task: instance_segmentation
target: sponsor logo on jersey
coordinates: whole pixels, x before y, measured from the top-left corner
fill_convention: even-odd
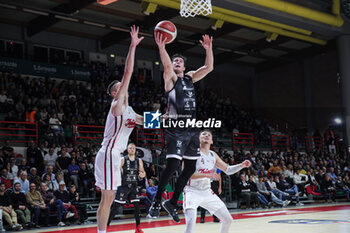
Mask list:
[[[132,119],[127,119],[125,123],[125,126],[129,128],[134,128],[135,126],[136,121]]]

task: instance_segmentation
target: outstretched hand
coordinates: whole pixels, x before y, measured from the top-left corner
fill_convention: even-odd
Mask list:
[[[145,37],[140,37],[139,39],[138,35],[139,31],[139,27],[137,25],[137,28],[134,24],[131,28],[130,26],[131,31],[130,29],[131,40],[132,40],[131,44],[135,46],[137,46],[144,38]]]
[[[155,39],[155,40],[159,48],[165,47],[166,42],[167,38],[165,37],[163,37],[163,35],[161,33],[157,32],[154,33]]]
[[[241,163],[241,167],[246,168],[251,166],[251,162],[248,160],[246,160]]]
[[[200,40],[201,45],[202,45],[205,50],[211,50],[212,48],[212,43],[213,39],[212,35],[210,38],[210,36],[206,34],[202,36],[203,40]]]

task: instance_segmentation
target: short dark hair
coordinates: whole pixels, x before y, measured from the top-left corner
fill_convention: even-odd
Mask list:
[[[112,89],[112,88],[116,83],[120,83],[119,82],[118,80],[115,80],[113,81],[108,85],[107,90],[107,94],[111,96],[113,95],[111,95]]]
[[[214,136],[212,131],[209,129],[204,129],[200,131],[199,135],[200,135],[204,132],[208,132],[213,136]]]
[[[174,54],[171,59],[172,59],[172,61],[176,58],[182,58],[184,62],[185,67],[186,65],[187,59],[184,55],[180,54],[176,53],[178,54]]]

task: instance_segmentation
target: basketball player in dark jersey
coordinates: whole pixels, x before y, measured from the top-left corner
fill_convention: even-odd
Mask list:
[[[175,54],[171,60],[165,48],[166,37],[164,39],[160,33],[156,33],[155,37],[160,53],[161,60],[164,67],[164,74],[165,90],[168,95],[168,115],[169,120],[191,120],[196,118],[196,105],[195,92],[193,83],[200,80],[213,70],[213,61],[212,42],[213,38],[203,34],[203,38],[200,42],[206,52],[206,56],[205,65],[194,71],[185,72],[185,67],[186,59],[183,55]],[[199,134],[198,129],[192,128],[166,128],[165,135],[167,142],[167,165],[161,175],[156,196],[153,201],[149,213],[149,217],[156,218],[159,216],[160,208],[160,202],[162,194],[170,178],[179,167],[181,160],[184,162],[184,168],[177,180],[175,187],[174,193],[172,198],[162,203],[163,208],[170,214],[175,222],[180,222],[177,212],[177,202],[180,195],[189,179],[196,170],[196,160],[200,157],[199,144]]]
[[[118,209],[121,205],[126,204],[126,200],[130,200],[130,203],[134,205],[135,209],[134,213],[136,222],[136,228],[135,233],[143,233],[140,227],[140,208],[139,204],[140,200],[137,196],[138,196],[138,189],[137,185],[138,177],[143,178],[145,177],[145,173],[143,164],[142,160],[135,156],[136,148],[135,144],[131,143],[127,147],[128,155],[122,157],[120,166],[122,171],[122,185],[118,187],[117,191],[116,198],[112,207],[111,210],[108,222],[108,226],[113,219]]]

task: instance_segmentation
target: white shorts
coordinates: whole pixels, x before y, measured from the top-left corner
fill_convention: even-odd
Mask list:
[[[212,214],[214,214],[217,210],[221,208],[225,205],[221,199],[210,189],[198,190],[200,189],[189,188],[187,185],[184,190],[183,201],[183,206],[184,210],[189,209],[194,209],[196,210],[199,206],[204,208],[210,212]]]
[[[111,151],[110,149],[106,150],[106,147],[102,147],[99,151],[96,157],[95,162],[95,173],[96,185],[103,190],[116,190],[121,184],[121,171],[120,167],[121,159],[121,151],[115,148]]]

